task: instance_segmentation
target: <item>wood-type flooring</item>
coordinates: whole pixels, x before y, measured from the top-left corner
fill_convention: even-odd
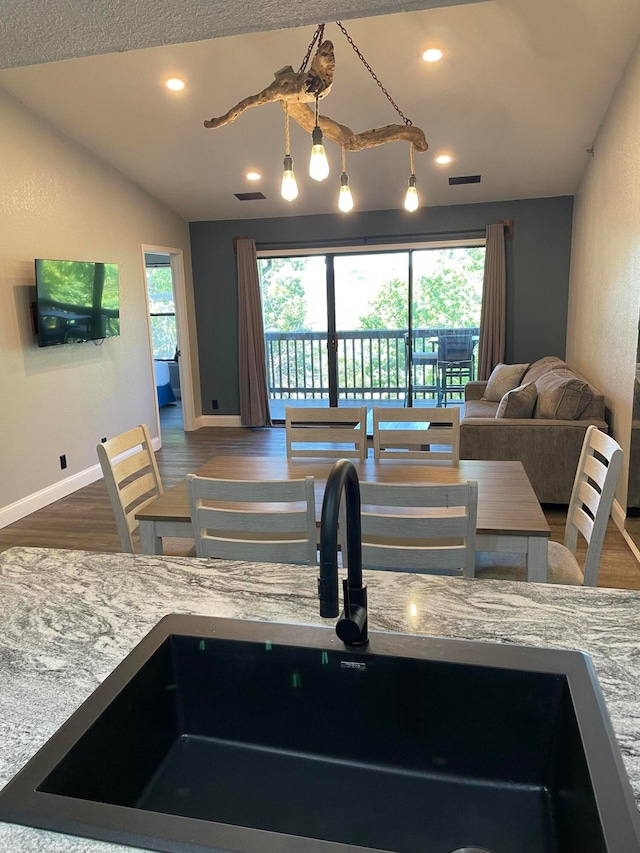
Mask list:
[[[31,546],[113,552],[120,551],[119,539],[104,481],[100,480],[0,530],[0,551],[15,546]],[[156,454],[164,486],[169,487],[216,455],[254,454],[258,456],[285,455],[285,430],[279,427],[260,429],[232,428],[205,428],[189,433],[183,432],[180,407],[166,407],[161,410],[162,432],[162,448]],[[610,520],[602,555],[598,586],[640,589],[640,566],[614,523]],[[551,539],[562,542],[567,507],[543,505],[544,512],[551,529]],[[165,547],[167,554],[192,554],[193,543],[187,540],[168,540]]]

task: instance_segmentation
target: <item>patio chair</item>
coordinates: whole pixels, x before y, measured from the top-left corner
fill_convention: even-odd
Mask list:
[[[477,484],[474,480],[464,483],[441,485],[403,485],[360,482],[362,538],[362,563],[365,568],[423,573],[456,574],[472,577],[474,570],[477,511]]]
[[[367,458],[367,436],[366,429],[367,407],[324,407],[320,408],[287,406],[285,410],[286,439],[287,457],[359,458],[363,460]]]
[[[623,460],[623,452],[619,444],[611,437],[591,425],[587,429],[577,469],[568,510],[563,544],[550,541],[548,547],[548,580],[553,583],[596,586],[601,554],[616,487]],[[476,556],[476,573],[478,577],[499,579],[507,573],[511,576],[515,571],[516,575],[524,567],[518,555],[503,555],[481,552]],[[583,569],[576,556],[579,532],[588,544]]]
[[[374,458],[421,459],[425,461],[447,460],[459,462],[460,434],[460,413],[458,407],[448,408],[433,408],[423,407],[401,408],[373,407],[373,436]]]
[[[103,443],[97,444],[97,453],[104,477],[115,518],[122,551],[126,553],[134,553],[132,534],[139,526],[134,514],[164,492],[147,425],[142,424]]]
[[[452,393],[461,393],[466,382],[474,379],[474,341],[471,332],[452,334],[438,334],[437,367],[439,377],[438,406],[442,403],[446,406],[448,395]]]
[[[188,474],[186,480],[192,525],[196,547],[196,556],[267,562],[317,564],[317,541],[313,476],[295,480],[248,481],[215,479]]]

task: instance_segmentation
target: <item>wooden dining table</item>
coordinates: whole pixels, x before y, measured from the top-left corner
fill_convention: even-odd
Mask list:
[[[543,582],[547,581],[547,551],[550,529],[521,461],[461,460],[457,463],[390,459],[370,460],[353,460],[360,480],[366,482],[421,484],[447,484],[475,480],[478,484],[478,502],[476,547],[478,551],[516,553],[525,555],[528,581]],[[292,479],[310,476],[315,477],[316,511],[319,519],[326,481],[334,460],[309,458],[289,459],[285,457],[216,456],[196,471],[197,476],[238,480]],[[142,552],[146,554],[163,554],[162,537],[193,537],[185,480],[183,480],[135,514],[139,524]]]

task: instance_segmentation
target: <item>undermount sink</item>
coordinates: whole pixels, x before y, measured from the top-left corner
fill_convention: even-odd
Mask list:
[[[589,657],[577,652],[371,632],[367,650],[346,650],[332,629],[174,615],[164,618],[0,793],[1,820],[161,851],[223,850],[297,853],[369,849],[437,853],[481,848],[492,853],[629,853],[640,849],[638,814]]]

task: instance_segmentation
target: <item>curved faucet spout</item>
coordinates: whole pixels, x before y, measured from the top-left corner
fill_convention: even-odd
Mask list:
[[[344,609],[336,626],[337,635],[348,645],[365,645],[368,641],[366,588],[362,583],[361,528],[361,511],[359,481],[355,466],[348,459],[341,459],[334,464],[328,478],[324,495],[320,529],[320,576],[318,580],[318,590],[320,601],[320,615],[324,617],[334,617],[338,615],[338,521],[341,495],[345,492],[347,551],[348,559],[347,578],[343,581]]]

